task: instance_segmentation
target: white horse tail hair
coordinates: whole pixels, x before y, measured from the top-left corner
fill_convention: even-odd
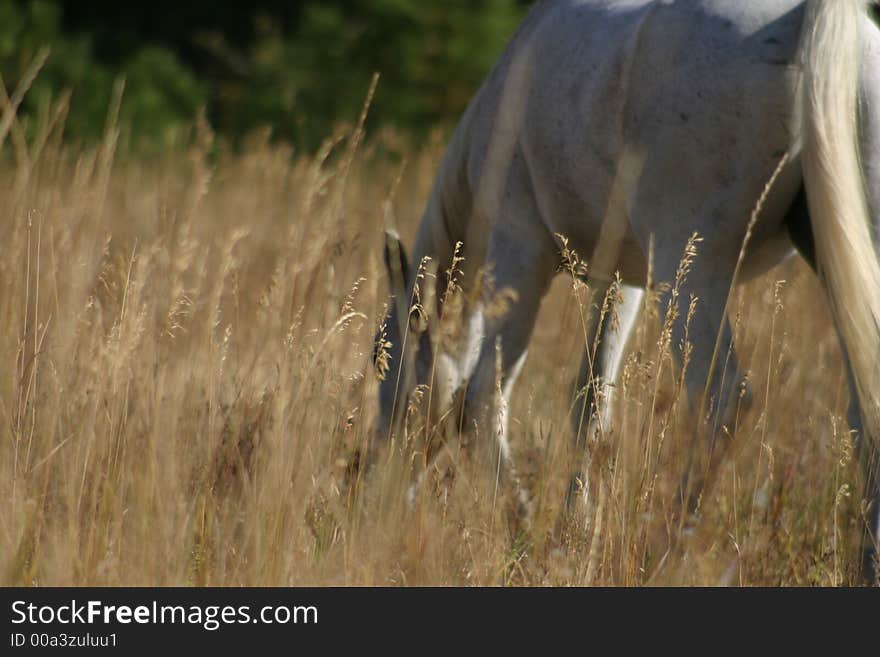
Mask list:
[[[820,275],[827,290],[832,311],[850,359],[866,429],[873,436],[880,435],[880,294],[880,268],[874,246],[859,149],[858,104],[863,32],[868,4],[867,0],[807,0],[801,40],[803,171]]]

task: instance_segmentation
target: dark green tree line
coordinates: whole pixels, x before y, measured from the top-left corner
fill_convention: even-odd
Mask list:
[[[332,131],[335,122],[355,119],[375,70],[381,76],[370,119],[372,125],[391,125],[418,137],[435,125],[454,121],[524,14],[524,0],[331,0],[296,2],[268,0],[210,2],[202,0],[121,3],[115,0],[0,0],[0,73],[10,95],[41,46],[51,46],[51,55],[22,106],[23,123],[31,121],[65,90],[73,91],[66,131],[71,138],[89,141],[101,133],[115,78],[123,75],[127,83],[120,114],[135,140],[159,144],[175,130],[189,124],[202,106],[215,129],[234,140],[259,126],[271,126],[275,135],[311,149]]]

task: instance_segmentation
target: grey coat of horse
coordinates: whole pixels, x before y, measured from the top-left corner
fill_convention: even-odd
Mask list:
[[[681,297],[697,296],[699,305],[688,331],[693,348],[685,378],[690,402],[722,415],[741,380],[715,366],[716,356],[732,349],[726,309],[731,286],[779,263],[797,247],[821,276],[845,350],[852,393],[849,421],[860,434],[878,436],[880,274],[875,249],[880,230],[880,31],[871,18],[869,3],[858,0],[546,0],[536,4],[468,108],[451,138],[409,260],[398,240],[389,238],[386,251],[394,298],[386,328],[391,368],[380,387],[380,434],[397,432],[407,399],[414,386],[435,378],[449,389],[436,397],[451,400],[455,388],[466,386],[463,416],[476,426],[493,424],[506,454],[506,414],[496,412],[499,366],[503,397],[508,397],[526,352],[539,304],[560,264],[560,234],[589,264],[590,286],[600,292],[617,271],[626,285],[622,337],[635,317],[651,254],[654,280],[673,281],[687,240],[696,233],[703,239]],[[415,269],[426,255],[442,269],[450,262],[457,242],[464,243],[467,281],[488,263],[495,289],[510,288],[517,296],[506,314],[491,317],[474,308],[469,348],[462,354],[433,354],[427,333],[414,334],[405,318],[413,290]],[[865,575],[875,582],[880,498],[873,449],[867,449],[869,510],[863,562]],[[585,357],[580,386],[597,379],[612,381],[618,369],[620,345],[604,344],[595,364]],[[754,222],[752,214],[770,179],[775,180]],[[574,422],[578,441],[585,440],[581,407]],[[684,337],[684,316],[675,324],[674,344]],[[416,355],[414,360],[402,353],[408,341]],[[748,232],[748,250],[739,257]]]

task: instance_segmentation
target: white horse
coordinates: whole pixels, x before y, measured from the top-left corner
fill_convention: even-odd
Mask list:
[[[717,354],[733,353],[726,309],[731,286],[769,268],[790,255],[793,242],[821,276],[847,358],[852,401],[849,418],[853,428],[875,439],[879,434],[880,266],[875,252],[880,227],[880,35],[866,0],[545,0],[536,4],[466,111],[452,137],[438,175],[410,259],[394,235],[385,244],[393,298],[384,332],[391,366],[380,386],[380,433],[397,432],[408,397],[417,384],[448,382],[434,397],[450,400],[456,387],[467,381],[463,411],[467,426],[492,427],[506,456],[506,401],[525,356],[539,304],[560,264],[560,234],[589,262],[590,286],[601,293],[616,271],[627,285],[620,342],[634,319],[651,252],[655,281],[673,281],[686,242],[696,232],[702,237],[699,254],[680,294],[700,300],[687,335],[693,347],[686,375],[689,402],[711,413],[724,413],[742,380],[716,366]],[[478,305],[470,322],[470,347],[462,356],[433,354],[430,332],[419,332],[409,313],[418,265],[427,256],[443,271],[461,241],[466,253],[464,282],[475,280],[477,267],[489,265],[495,288],[515,291],[515,301],[504,315],[484,313]],[[876,458],[866,456],[870,521],[865,532],[864,573],[875,583],[880,499]],[[620,345],[605,345],[591,368],[586,356],[578,387],[597,379],[613,381],[619,366]],[[577,439],[583,443],[582,407],[574,417]],[[674,326],[674,343],[684,338],[684,316]],[[751,217],[761,194],[766,195],[760,214]]]

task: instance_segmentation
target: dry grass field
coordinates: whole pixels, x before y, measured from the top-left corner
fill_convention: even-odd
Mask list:
[[[316,157],[302,157],[257,135],[238,154],[211,148],[212,135],[204,126],[195,130],[189,146],[146,161],[126,155],[112,128],[98,149],[63,147],[49,122],[39,138],[28,142],[14,126],[0,176],[0,432],[0,583],[7,585],[843,585],[857,582],[861,482],[844,419],[848,396],[837,343],[818,283],[797,257],[739,290],[733,304],[739,349],[754,389],[729,430],[731,453],[703,502],[701,520],[670,549],[675,523],[675,488],[696,419],[687,409],[668,350],[658,346],[664,308],[646,314],[630,347],[612,429],[596,445],[596,503],[586,520],[559,524],[571,461],[568,410],[583,343],[579,307],[585,294],[561,274],[546,302],[511,406],[511,442],[537,505],[532,530],[514,536],[490,472],[463,464],[442,494],[430,487],[410,510],[404,503],[405,490],[423,462],[418,435],[396,440],[365,473],[350,467],[375,415],[376,378],[369,355],[387,290],[381,261],[382,227],[390,221],[410,244],[442,150],[439,142],[396,162],[380,155],[390,137],[342,136]]]

